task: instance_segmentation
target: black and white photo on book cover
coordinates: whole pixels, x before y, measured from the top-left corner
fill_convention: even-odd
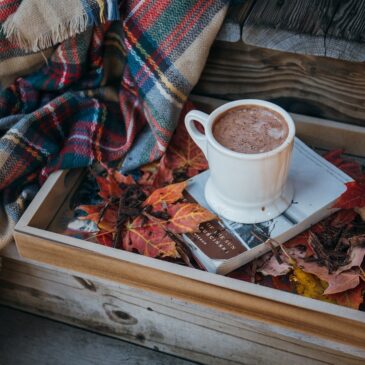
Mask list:
[[[329,215],[336,210],[330,208],[335,201],[346,189],[345,183],[353,180],[350,177],[322,157],[297,138],[295,140],[292,160],[288,179],[293,183],[295,192],[292,203],[286,211],[276,218],[266,222],[255,224],[244,224],[232,222],[221,217],[221,221],[230,232],[246,249],[241,255],[241,260],[236,260],[235,265],[243,264],[264,253],[268,249],[263,247],[263,243],[270,238],[276,242],[283,243]],[[209,170],[192,178],[187,189],[190,195],[200,204],[210,209],[204,197],[204,188],[209,175]],[[208,259],[203,253],[199,259],[200,261]],[[189,238],[189,245],[193,244]],[[220,265],[217,261],[214,266]],[[228,263],[221,262],[222,266]]]

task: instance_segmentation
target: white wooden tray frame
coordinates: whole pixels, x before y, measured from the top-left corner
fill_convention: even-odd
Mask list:
[[[66,196],[79,180],[81,172],[60,171],[52,175],[46,182],[17,225],[15,235],[18,250],[23,257],[44,264],[59,268],[66,274],[77,275],[103,283],[110,283],[131,292],[135,291],[146,298],[158,297],[161,304],[175,302],[177,307],[191,308],[191,314],[198,309],[202,313],[210,313],[216,333],[220,333],[223,326],[230,337],[243,326],[242,333],[258,330],[266,341],[267,359],[271,359],[270,351],[286,351],[285,347],[289,346],[291,353],[304,359],[306,352],[321,363],[329,358],[329,363],[360,363],[365,360],[365,313],[288,293],[237,280],[110,248],[47,231],[46,228],[63,202]],[[365,156],[365,128],[353,126],[293,114],[299,136],[308,143],[326,148],[342,147],[354,155]],[[211,353],[217,358],[214,341],[205,341],[205,347],[201,351],[205,356],[187,356],[187,352],[183,351],[183,356],[200,361],[212,360]],[[211,108],[222,102],[208,98],[198,98],[198,102]],[[189,315],[188,310],[184,319],[187,327],[192,329],[196,313]],[[188,330],[176,339],[187,342]],[[231,359],[224,355],[228,363],[240,363],[235,356]],[[254,337],[244,340],[254,343]],[[281,342],[285,338],[284,348]],[[163,323],[161,329],[167,326]],[[277,363],[273,357],[272,363]]]

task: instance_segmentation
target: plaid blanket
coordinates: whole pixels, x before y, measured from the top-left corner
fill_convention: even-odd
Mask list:
[[[214,38],[220,27],[227,9],[227,0],[149,0],[143,1],[130,0],[122,2],[119,11],[122,20],[87,27],[86,31],[76,34],[66,32],[66,39],[57,45],[47,63],[37,71],[17,80],[0,92],[0,247],[9,242],[14,225],[42,182],[54,170],[87,166],[96,161],[108,162],[124,159],[123,170],[128,171],[158,158],[164,153],[178,120],[180,112],[192,88],[198,80]],[[25,44],[34,49],[33,45],[17,35],[14,41],[21,41],[13,49]],[[59,40],[51,37],[51,43],[36,42],[37,47],[48,47]],[[5,45],[4,50],[0,48],[0,57],[9,57],[9,47]],[[99,6],[103,0],[94,0]],[[104,0],[104,10],[109,2]],[[82,4],[93,2],[82,0]]]
[[[6,86],[18,76],[27,74],[45,64],[53,50],[52,46],[95,25],[101,24],[107,21],[119,19],[118,0],[70,0],[1,0],[0,5],[0,58],[0,86]]]

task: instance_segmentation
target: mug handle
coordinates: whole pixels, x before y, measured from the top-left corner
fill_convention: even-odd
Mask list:
[[[205,131],[209,119],[209,115],[203,112],[196,110],[192,110],[186,114],[185,119],[185,125],[188,132],[193,140],[197,145],[201,149],[207,159],[207,139],[205,135],[198,131],[196,127],[194,121],[199,122],[203,126]]]

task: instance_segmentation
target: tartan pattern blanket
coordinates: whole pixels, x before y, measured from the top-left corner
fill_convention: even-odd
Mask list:
[[[228,4],[228,0],[128,0],[121,3],[118,12],[121,20],[111,21],[101,17],[83,32],[74,34],[70,31],[61,43],[55,44],[63,38],[52,38],[50,43],[37,42],[37,47],[55,46],[53,53],[42,67],[29,75],[20,78],[0,92],[0,248],[9,242],[14,225],[42,182],[54,170],[88,166],[95,161],[108,162],[124,159],[123,170],[128,171],[159,158],[165,151],[176,125],[181,111],[192,88],[198,80],[212,43],[223,21]],[[35,48],[20,37],[9,37],[0,49],[0,61]],[[87,0],[79,0],[83,4],[94,2]],[[13,9],[15,15],[21,5]],[[23,49],[24,44],[30,45],[29,49]],[[94,0],[99,6],[103,0]],[[13,45],[14,51],[10,51],[9,44]]]
[[[51,46],[84,31],[88,28],[105,22],[119,19],[118,0],[70,0],[1,0],[0,5],[0,86],[7,85],[18,76],[24,75],[41,66],[51,54],[53,50]]]

